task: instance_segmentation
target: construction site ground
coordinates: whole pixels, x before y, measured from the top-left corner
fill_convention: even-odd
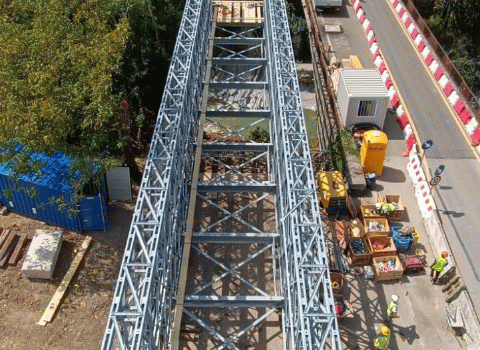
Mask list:
[[[9,266],[0,270],[0,350],[39,350],[43,349],[72,350],[98,349],[101,345],[127,235],[133,211],[133,204],[121,203],[111,203],[108,208],[109,229],[105,231],[92,232],[93,241],[52,322],[44,327],[37,324],[68,269],[82,243],[84,236],[70,231],[64,231],[63,242],[52,280],[29,280],[21,274],[21,269],[26,250],[24,249],[21,260],[14,266]],[[0,226],[33,237],[36,229],[50,227],[46,224],[10,212],[7,216],[0,216]]]

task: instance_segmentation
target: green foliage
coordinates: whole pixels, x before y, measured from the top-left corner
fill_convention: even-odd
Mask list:
[[[419,12],[422,16],[422,17],[426,18],[430,17],[433,13],[434,7],[434,0],[414,0],[415,7],[416,7]]]
[[[350,154],[358,157],[359,153],[358,149],[355,144],[352,134],[346,130],[341,130],[335,138],[330,144],[328,148],[329,155],[329,159],[327,163],[328,170],[337,170],[343,173],[346,171],[345,162],[345,155]]]
[[[480,48],[480,37],[478,33],[480,26],[480,2],[476,0],[418,0],[414,3],[422,3],[428,9],[423,11],[421,6],[420,10],[430,28],[451,58],[467,83],[472,88],[478,91],[480,88],[480,77],[478,73],[478,59]]]
[[[0,109],[1,117],[0,122],[0,162],[8,163],[15,177],[25,173],[34,173],[40,176],[41,165],[29,159],[32,151],[51,154],[59,150],[84,161],[71,167],[71,175],[77,174],[81,180],[89,176],[93,160],[100,161],[105,169],[118,164],[120,159],[130,165],[134,164],[135,154],[141,151],[149,144],[163,87],[181,16],[181,5],[179,1],[155,0],[73,0],[66,2],[62,0],[5,0],[0,5]],[[12,151],[14,144],[24,145],[21,153]],[[77,177],[72,177],[71,182],[74,187],[81,187]]]
[[[302,32],[306,32],[308,28],[307,29],[307,24],[305,18],[300,14],[296,10],[293,3],[289,2],[286,2],[287,13],[289,21],[290,31],[292,36],[301,34]]]
[[[250,133],[250,138],[256,142],[269,142],[270,138],[270,136],[268,130],[265,129],[258,126],[257,127],[253,129]]]
[[[2,120],[0,124],[0,146],[10,146],[14,141],[24,145],[26,149],[50,153],[61,150],[82,156],[87,156],[103,154],[110,148],[109,133],[115,126],[114,119],[119,97],[112,94],[112,73],[119,69],[123,52],[130,34],[130,26],[124,14],[112,20],[112,14],[123,14],[127,9],[126,3],[103,0],[92,2],[78,0],[67,3],[61,0],[42,0],[34,1],[16,0],[4,5],[0,10],[0,81],[0,93]]]
[[[480,91],[480,55],[475,57],[470,57],[466,56],[457,58],[453,60],[454,64],[465,80],[465,81],[469,82],[470,87],[476,91]]]

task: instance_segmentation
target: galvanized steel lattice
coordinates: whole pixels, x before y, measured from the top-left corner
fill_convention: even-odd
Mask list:
[[[132,222],[103,342],[102,349],[168,349],[182,252],[182,233],[185,229],[194,152],[202,85],[212,9],[211,0],[187,0],[167,80]],[[284,0],[266,0],[264,4],[267,69],[269,81],[250,88],[267,88],[270,95],[272,119],[273,167],[276,186],[276,209],[277,225],[281,239],[281,272],[284,297],[283,309],[284,313],[283,328],[286,349],[340,349],[340,340],[337,321],[333,309],[334,303],[328,268],[327,252],[324,241],[300,95]]]

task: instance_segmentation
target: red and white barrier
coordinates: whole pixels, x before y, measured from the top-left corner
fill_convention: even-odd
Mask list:
[[[431,55],[431,52],[429,48],[428,47],[424,47],[426,48],[421,52],[421,56],[426,60],[429,55]]]
[[[454,89],[451,83],[450,82],[446,82],[448,83],[446,84],[443,90],[446,96],[449,97],[454,91]]]
[[[366,30],[367,33],[367,29],[369,26],[371,30],[372,27],[370,21],[367,19],[366,18],[362,24],[361,23],[362,27]]]
[[[426,47],[426,45],[425,41],[422,40],[418,45],[419,52],[421,53]]]
[[[409,138],[412,133],[413,135],[413,129],[411,125],[411,124],[408,123],[402,131],[403,131],[404,138],[407,139],[408,139],[408,136]]]
[[[383,59],[380,54],[379,57],[378,55],[374,61],[375,66],[379,69],[382,65],[382,63],[384,67],[385,65]]]
[[[434,73],[434,76],[438,83],[440,80],[444,75],[443,71],[439,66],[439,69],[438,67]]]
[[[464,126],[471,139],[472,144],[477,147],[477,151],[480,151],[480,128],[477,121],[473,118],[471,113],[459,96],[453,84],[446,75],[425,41],[419,30],[411,18],[400,0],[390,0],[390,3],[401,19],[410,36],[415,43],[419,52],[425,61],[429,69],[455,111],[458,117]],[[412,141],[407,140],[407,148]]]
[[[418,47],[419,45],[423,40],[424,39],[422,35],[420,34],[418,34],[414,40],[415,43]]]
[[[476,119],[472,118],[466,125],[466,129],[469,134],[472,134],[479,125]]]
[[[470,136],[471,138],[472,144],[475,146],[479,146],[480,144],[480,129],[477,127]],[[478,150],[478,147],[477,148]]]
[[[407,27],[407,30],[409,34],[413,33],[414,29],[415,31],[415,26],[413,22]]]
[[[449,97],[448,95],[448,99],[451,105],[454,106],[457,102],[459,100],[459,96],[457,92],[455,91],[453,91],[450,95]]]
[[[440,86],[441,86],[443,90],[445,87],[449,82],[449,80],[447,76],[445,75],[443,75],[438,82]]]

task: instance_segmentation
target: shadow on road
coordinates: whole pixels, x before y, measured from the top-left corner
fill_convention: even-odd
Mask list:
[[[406,179],[405,175],[402,170],[397,169],[386,166],[384,166],[382,175],[379,179],[385,182],[398,183],[402,183],[406,181]]]

